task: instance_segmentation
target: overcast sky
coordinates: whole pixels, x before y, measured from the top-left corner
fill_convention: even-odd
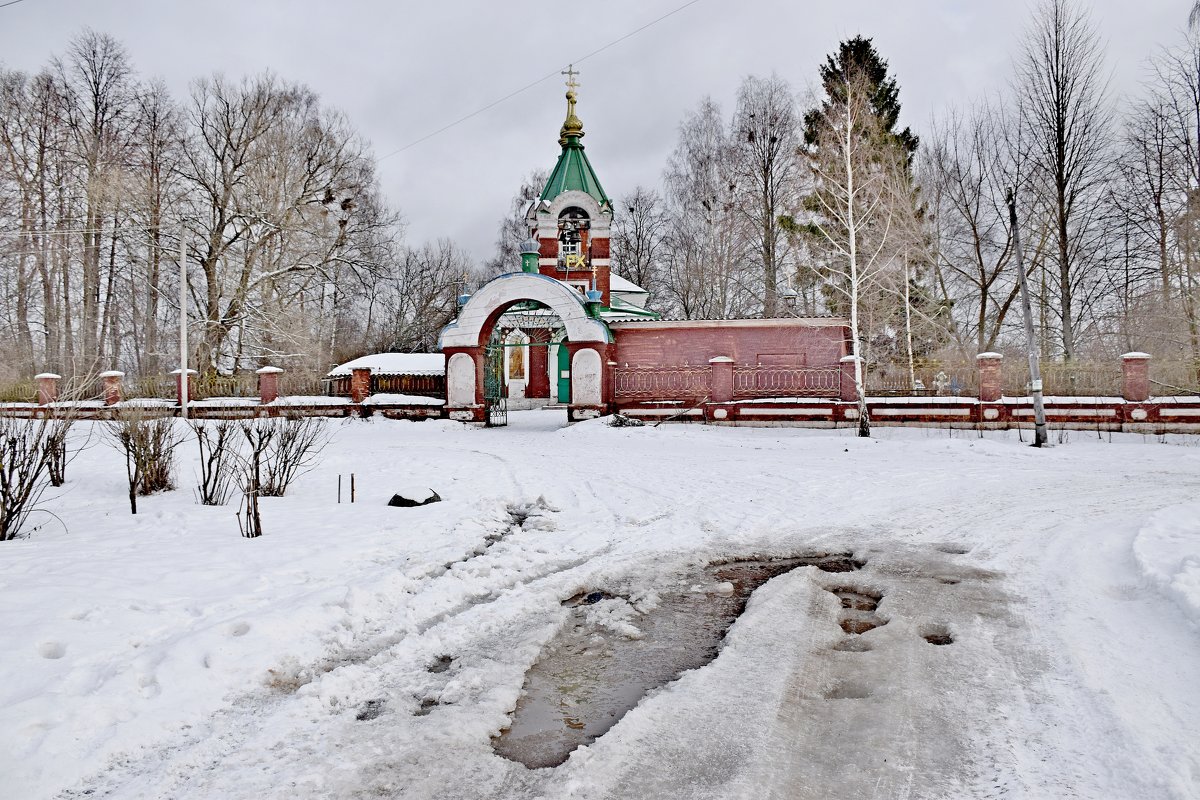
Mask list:
[[[315,88],[326,103],[343,110],[383,157],[684,5],[686,0],[617,0],[561,2],[518,0],[445,0],[441,2],[270,0],[26,0],[0,9],[0,64],[30,71],[42,65],[85,25],[122,40],[141,75],[162,77],[179,99],[185,97],[190,79],[217,71],[235,76],[267,70]],[[934,116],[1006,88],[1021,32],[1035,4],[1030,0],[701,0],[581,63],[579,114],[585,125],[587,151],[608,194],[618,199],[639,183],[656,187],[682,115],[708,93],[729,111],[742,76],[777,72],[802,93],[812,90],[818,64],[844,37],[871,36],[901,85],[902,121],[922,133]],[[407,221],[409,242],[451,236],[481,261],[491,253],[497,226],[523,176],[536,167],[552,167],[565,108],[563,82],[556,76],[431,139],[385,158],[379,166],[384,195]],[[1086,4],[1106,42],[1115,97],[1137,92],[1146,56],[1179,37],[1193,0],[1095,0]]]

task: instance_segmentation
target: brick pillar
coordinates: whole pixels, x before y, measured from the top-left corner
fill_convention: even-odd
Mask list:
[[[113,370],[100,373],[99,376],[102,380],[103,394],[105,405],[111,406],[120,402],[122,398],[122,380],[125,374],[120,371]]]
[[[840,359],[841,374],[840,381],[840,400],[848,402],[858,401],[858,397],[855,382],[855,362],[862,360],[857,357],[852,355],[847,355]]]
[[[733,372],[734,362],[732,358],[725,356],[718,356],[709,360],[711,370],[710,385],[710,401],[718,403],[732,402],[734,393],[734,383]]]
[[[596,417],[609,411],[605,396],[608,379],[610,345],[593,342],[574,342],[568,341],[563,344],[567,348],[570,355],[571,387],[570,403],[568,407],[568,420],[577,421]],[[589,350],[593,355],[580,355]]]
[[[279,398],[279,377],[283,370],[277,367],[268,366],[255,370],[258,377],[259,399],[262,405],[268,404]]]
[[[977,363],[979,375],[979,398],[981,402],[995,402],[1001,399],[1002,393],[1002,374],[1001,370],[1003,357],[1001,353],[989,352],[977,354]]]
[[[188,378],[187,385],[187,398],[188,402],[192,402],[195,398],[196,381],[197,371],[189,368],[187,371]],[[171,374],[176,376],[176,384],[177,400],[182,406],[183,392],[183,380],[181,370],[177,369],[171,371]]]
[[[358,404],[363,402],[371,393],[371,369],[368,367],[360,367],[351,369],[350,388],[350,399],[352,403]]]
[[[1123,396],[1126,401],[1135,402],[1146,402],[1150,396],[1149,363],[1151,355],[1141,352],[1131,352],[1122,355]]]
[[[52,373],[42,373],[35,376],[37,383],[37,390],[38,404],[43,406],[58,401],[58,382],[62,376]]]

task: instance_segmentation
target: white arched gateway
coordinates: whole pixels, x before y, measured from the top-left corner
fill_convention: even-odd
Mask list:
[[[514,305],[530,301],[550,310],[562,324],[565,341],[563,345],[570,353],[569,375],[558,376],[557,364],[547,365],[554,375],[570,382],[569,416],[574,421],[604,414],[607,402],[605,373],[612,337],[606,323],[591,316],[586,298],[573,287],[547,275],[523,272],[498,276],[479,289],[464,305],[457,320],[443,329],[438,345],[447,359],[447,407],[451,419],[488,421],[485,375],[489,369],[505,370],[503,357],[493,367],[486,358],[488,343],[499,320]],[[524,332],[522,341],[530,343],[530,332]],[[550,343],[548,332],[542,343]],[[529,374],[530,382],[535,378],[532,369]]]

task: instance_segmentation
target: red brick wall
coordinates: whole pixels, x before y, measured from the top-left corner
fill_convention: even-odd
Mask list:
[[[634,323],[613,325],[617,362],[622,366],[707,365],[709,358],[727,356],[734,359],[736,365],[821,366],[836,365],[845,353],[846,328],[835,320],[828,325],[798,325],[788,320],[779,320],[777,324],[739,325],[735,322],[724,323],[718,327],[709,327],[686,321],[648,325]]]
[[[552,265],[539,265],[539,273],[565,282],[576,281],[585,281],[590,286],[593,275],[592,270],[579,270],[563,271]],[[596,268],[595,277],[597,289],[602,293],[601,303],[606,306],[610,306],[610,266]],[[590,251],[592,258],[609,258],[609,237],[594,236],[591,240]],[[556,239],[541,239],[539,255],[543,258],[558,257],[558,243]],[[586,249],[589,231],[584,231]]]

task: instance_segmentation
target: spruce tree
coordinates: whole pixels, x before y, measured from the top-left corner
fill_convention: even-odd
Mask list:
[[[909,163],[919,144],[919,138],[907,127],[900,131],[896,130],[900,112],[899,87],[895,79],[888,74],[888,64],[877,52],[871,39],[858,36],[840,43],[837,52],[829,55],[819,71],[826,97],[821,106],[806,113],[804,117],[805,144],[812,146],[817,143],[822,119],[826,118],[831,105],[844,105],[846,87],[852,75],[859,76],[868,82],[870,105],[885,136],[902,148]]]

